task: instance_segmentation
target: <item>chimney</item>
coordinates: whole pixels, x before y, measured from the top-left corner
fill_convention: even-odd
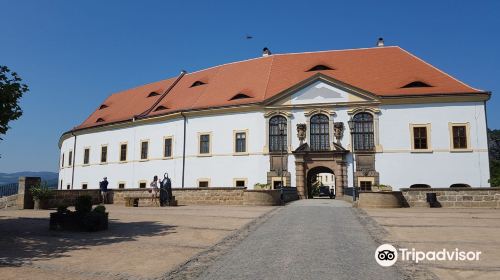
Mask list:
[[[262,56],[265,57],[271,55],[271,51],[266,47],[264,47],[262,52]]]
[[[380,37],[379,39],[378,37],[377,45],[375,46],[379,47],[383,47],[384,45],[384,41],[382,37]]]

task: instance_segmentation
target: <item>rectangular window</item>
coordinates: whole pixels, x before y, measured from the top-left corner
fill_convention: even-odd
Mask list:
[[[210,134],[201,134],[199,137],[199,153],[202,154],[209,154],[210,152]]]
[[[107,153],[108,149],[107,148],[109,147],[105,146],[102,146],[101,149],[101,163],[106,163],[107,161]]]
[[[83,183],[82,185],[82,189],[87,189],[88,185],[87,183]]]
[[[246,184],[245,180],[236,180],[235,183],[235,187],[244,187],[246,186],[245,182]]]
[[[360,190],[367,191],[371,191],[372,186],[372,182],[370,181],[360,181]]]
[[[63,180],[60,180],[60,188],[62,191],[63,187]]]
[[[118,186],[119,189],[124,189],[125,187],[125,183],[119,183]]]
[[[141,141],[141,160],[145,160],[148,159],[148,150],[149,142],[147,141]]]
[[[65,155],[63,152],[62,157],[61,164],[61,168],[63,168],[64,167]]]
[[[454,149],[467,149],[468,147],[467,135],[466,126],[464,125],[453,125],[452,128],[453,148]]]
[[[164,141],[164,155],[162,155],[166,158],[168,158],[172,157],[172,138],[165,138]]]
[[[88,148],[86,148],[84,149],[83,164],[89,164],[90,153],[90,149]]]
[[[139,188],[146,188],[146,182],[140,182],[139,184]]]
[[[67,190],[71,189],[70,188],[70,185],[68,183],[67,185]]]
[[[71,166],[72,165],[72,161],[73,153],[72,151],[69,151],[68,160],[68,166]]]
[[[235,133],[235,152],[238,153],[246,153],[246,132],[239,132]]]
[[[414,149],[420,150],[423,149],[425,150],[428,149],[427,136],[427,127],[413,127],[414,147]]]
[[[198,183],[198,187],[201,188],[208,188],[209,186],[209,182],[207,181],[199,181]]]
[[[125,161],[127,160],[127,144],[121,144],[120,147],[120,161],[124,162]]]

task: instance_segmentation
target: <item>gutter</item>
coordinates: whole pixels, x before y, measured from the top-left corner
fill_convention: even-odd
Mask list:
[[[184,120],[183,129],[183,146],[182,165],[182,188],[186,187],[185,186],[185,167],[186,149],[186,134],[187,122],[187,118],[183,111],[180,112],[180,113]]]
[[[73,155],[72,160],[72,168],[71,185],[71,189],[73,189],[74,185],[74,177],[75,169],[76,147],[77,135],[73,132],[71,133],[74,137]]]

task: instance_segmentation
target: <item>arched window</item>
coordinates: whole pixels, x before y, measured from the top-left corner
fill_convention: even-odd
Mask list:
[[[318,151],[324,151],[330,149],[329,140],[329,119],[326,115],[322,114],[317,114],[312,116],[310,120],[310,146],[311,150]]]
[[[272,117],[269,121],[269,148],[270,152],[278,152],[287,150],[287,119],[284,117],[279,115]],[[283,131],[280,131],[280,125],[283,129]]]
[[[373,117],[370,113],[358,113],[353,117],[354,125],[353,138],[354,136],[354,149],[358,151],[372,151],[374,148],[374,138]]]

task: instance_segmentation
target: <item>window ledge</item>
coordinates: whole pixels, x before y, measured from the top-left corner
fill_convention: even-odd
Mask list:
[[[471,149],[451,149],[450,152],[455,153],[469,153],[474,151]]]
[[[88,164],[84,164],[80,165],[83,167],[87,167],[91,165],[87,163]]]
[[[210,157],[213,155],[211,154],[199,154],[196,156],[201,157]]]
[[[165,160],[169,160],[173,159],[173,156],[169,156],[171,157],[164,157],[161,159]]]
[[[143,162],[149,161],[149,159],[141,159],[138,161]]]
[[[421,150],[415,149],[410,151],[412,152],[410,153],[433,153],[433,150],[429,149]]]
[[[127,161],[119,161],[119,164],[123,164],[128,163]]]
[[[247,152],[236,152],[232,154],[235,156],[247,156],[250,154]]]
[[[100,165],[107,165],[109,163],[107,162],[101,162]]]

